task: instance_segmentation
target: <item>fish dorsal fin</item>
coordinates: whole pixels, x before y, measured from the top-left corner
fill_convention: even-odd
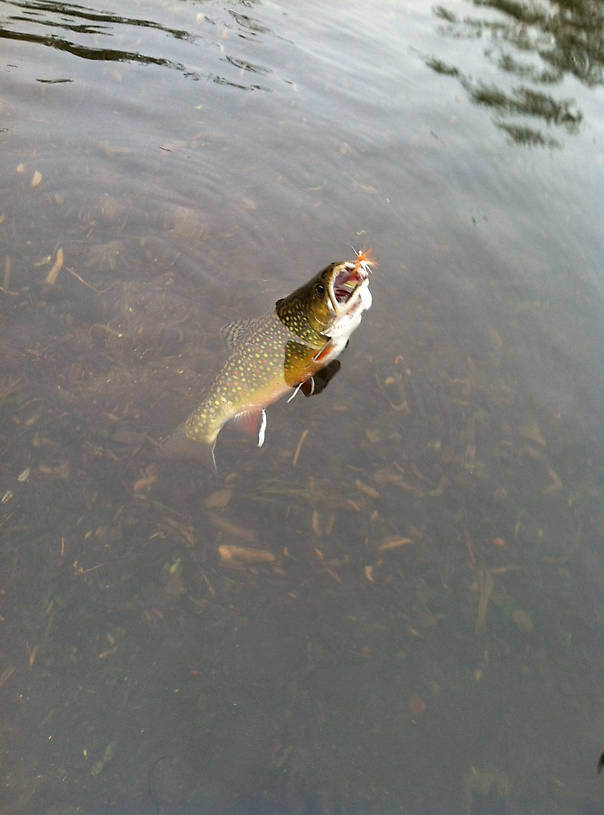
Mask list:
[[[254,321],[250,319],[242,319],[244,320],[231,321],[224,325],[220,331],[222,337],[228,350],[233,350],[245,337],[252,326]]]

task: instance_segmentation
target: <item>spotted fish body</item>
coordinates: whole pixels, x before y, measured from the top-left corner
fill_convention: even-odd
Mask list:
[[[165,456],[195,458],[214,466],[213,450],[218,433],[227,421],[234,419],[251,431],[258,426],[260,446],[263,442],[266,423],[265,407],[288,393],[294,393],[300,386],[307,394],[312,391],[316,375],[330,366],[346,345],[350,335],[360,323],[363,312],[371,306],[368,278],[371,262],[364,253],[359,253],[357,260],[331,264],[305,285],[276,303],[273,309],[257,319],[230,325],[226,335],[232,347],[230,355],[207,389],[204,399],[179,429],[161,445]]]

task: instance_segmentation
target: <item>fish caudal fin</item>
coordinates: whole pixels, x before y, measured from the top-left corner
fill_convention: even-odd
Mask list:
[[[212,444],[202,441],[196,441],[187,437],[182,426],[161,443],[158,449],[159,458],[172,459],[186,459],[196,461],[200,463],[209,470],[213,472],[217,470],[214,454],[215,440]]]
[[[258,443],[258,447],[262,447],[265,439],[267,420],[266,411],[262,409],[239,413],[234,417],[234,421],[237,426],[245,432],[254,437],[257,433]]]

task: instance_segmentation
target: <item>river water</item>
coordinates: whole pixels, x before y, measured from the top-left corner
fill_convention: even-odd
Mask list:
[[[397,2],[393,0],[188,2],[110,0],[92,5],[14,1],[0,3],[0,691],[2,722],[0,810],[13,815],[274,814],[600,813],[604,792],[596,764],[604,746],[602,493],[604,128],[601,3],[595,0]],[[373,304],[342,357],[342,370],[324,394],[270,407],[264,448],[228,425],[218,439],[216,476],[189,462],[158,463],[155,446],[190,413],[225,354],[219,330],[227,321],[259,315],[330,262],[353,256],[352,248],[372,247],[379,263],[371,279]]]

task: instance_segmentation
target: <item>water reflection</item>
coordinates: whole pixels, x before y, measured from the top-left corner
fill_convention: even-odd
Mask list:
[[[22,3],[10,0],[11,5],[23,9],[23,13],[9,15],[0,29],[0,38],[34,43],[57,49],[88,60],[95,60],[125,62],[136,62],[175,68],[185,70],[183,66],[169,59],[140,53],[133,50],[88,45],[81,37],[92,36],[96,44],[99,37],[114,38],[116,26],[132,26],[156,29],[182,40],[192,40],[193,36],[186,31],[167,27],[152,21],[103,13],[77,5],[50,2]],[[42,27],[43,33],[38,33],[30,29],[32,25]],[[79,40],[65,36],[68,32],[79,36]],[[25,30],[17,25],[26,23]],[[83,24],[71,20],[86,20]],[[60,15],[59,19],[53,19],[53,15]],[[59,28],[63,35],[54,32]],[[46,29],[52,29],[51,33],[46,33]]]
[[[24,10],[23,14],[28,16],[9,15],[8,19],[14,21],[33,21],[41,25],[69,30],[79,33],[92,34],[110,34],[113,25],[129,25],[161,30],[178,39],[193,39],[188,31],[163,26],[155,22],[138,18],[125,17],[95,10],[83,6],[66,3],[57,3],[50,1],[39,0],[33,3],[22,3],[17,0],[8,0],[8,4]],[[75,25],[67,22],[64,15],[88,21],[88,24]],[[59,23],[48,19],[42,13],[54,13],[62,15]],[[92,23],[100,23],[103,25],[92,25]]]
[[[476,80],[469,71],[432,56],[426,57],[426,64],[436,72],[457,78],[474,103],[491,108],[495,125],[509,136],[512,143],[538,146],[561,147],[560,134],[576,135],[585,117],[573,98],[558,98],[549,87],[562,83],[569,75],[591,88],[602,83],[602,41],[604,30],[603,5],[595,0],[534,3],[515,2],[511,0],[474,0],[474,5],[486,16],[458,16],[444,6],[436,6],[432,12],[441,22],[439,30],[443,36],[461,39],[486,41],[484,55],[497,72],[493,81]],[[505,87],[508,79],[523,83]],[[556,127],[556,137],[546,131]],[[494,11],[497,17],[487,16]]]
[[[199,45],[201,34],[163,24],[155,20],[100,11],[79,5],[40,0],[31,4],[10,0],[6,5],[16,10],[0,21],[0,38],[37,44],[68,53],[86,60],[110,62],[128,62],[165,67],[181,72],[186,78],[198,81],[203,79],[243,90],[267,90],[257,83],[245,84],[239,78],[246,72],[265,74],[270,73],[266,68],[231,55],[220,56],[221,61],[229,63],[237,72],[237,77],[224,76],[216,72],[200,72],[197,67],[199,60]],[[221,39],[227,41],[232,33],[240,39],[252,40],[260,34],[270,33],[270,29],[249,15],[227,8],[222,25]],[[147,53],[138,50],[141,28],[155,30],[192,47],[189,51],[162,49],[157,53]],[[217,22],[202,12],[188,18],[197,26],[217,28]],[[40,83],[70,82],[69,78],[62,77],[57,79],[39,79]],[[223,55],[226,47],[221,43],[218,50]],[[247,0],[242,5],[247,8],[253,4]],[[129,38],[133,47],[126,46]],[[145,42],[147,49],[152,41]]]
[[[125,51],[103,48],[98,49],[79,45],[59,37],[53,36],[43,36],[30,33],[25,34],[18,32],[2,29],[0,33],[0,38],[25,41],[48,46],[85,59],[95,60],[125,62],[139,62],[145,64],[152,64],[160,66],[176,68],[183,71],[185,67],[169,60],[141,54],[131,51]]]
[[[255,35],[261,33],[267,33],[269,29],[251,17],[229,9],[229,14],[233,17],[239,26],[244,29],[248,33],[240,32],[239,36],[246,38],[247,34]]]

